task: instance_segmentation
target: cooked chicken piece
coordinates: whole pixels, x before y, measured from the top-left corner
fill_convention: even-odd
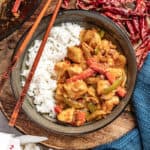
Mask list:
[[[84,57],[81,49],[77,47],[73,46],[74,47],[68,47],[68,51],[67,55],[70,60],[76,63],[81,63],[84,59]]]
[[[123,67],[122,68],[126,65],[126,60],[125,56],[121,55],[119,55],[118,58],[115,59],[115,65],[119,67]]]
[[[59,121],[61,121],[67,123],[72,123],[74,116],[75,109],[73,108],[69,108],[67,109],[66,109],[59,113],[57,117]]]
[[[90,46],[95,49],[97,46],[97,45],[101,43],[101,39],[100,36],[97,31],[96,31],[93,36],[89,43],[89,47]]]
[[[103,94],[100,98],[102,99],[100,100],[108,100],[112,98],[115,94],[116,91],[114,89],[113,91],[107,94]]]
[[[86,30],[82,30],[80,33],[79,38],[80,36],[80,41],[83,41],[83,39],[85,35],[85,33],[88,31]]]
[[[116,78],[122,77],[124,73],[124,69],[120,68],[110,68],[106,70],[112,74],[112,76],[114,76]]]
[[[115,63],[112,57],[108,56],[110,57],[107,57],[107,63],[110,67],[114,66]]]
[[[81,68],[84,70],[86,70],[88,67],[87,63],[85,62],[87,61],[82,61],[80,64]]]
[[[103,110],[108,113],[110,113],[115,106],[119,104],[119,97],[118,96],[114,96],[109,100],[105,101],[102,105],[102,110]]]
[[[99,80],[97,83],[97,93],[98,95],[102,95],[105,89],[109,87],[110,85],[110,83],[106,80]]]
[[[104,57],[106,56],[104,56],[100,53],[97,53],[97,54],[93,56],[93,57],[96,62],[100,62],[101,63],[106,62],[108,60]]]
[[[85,34],[83,31],[84,34],[82,34],[82,41],[80,42],[84,42],[89,43],[94,36],[95,32],[98,32],[94,29],[90,30],[86,30]]]
[[[99,49],[99,51],[103,52],[102,51],[105,51],[108,52],[110,50],[110,44],[109,41],[105,39],[104,40],[101,40],[101,42],[97,45],[97,47]],[[101,50],[103,50],[101,51]]]
[[[57,78],[58,82],[60,79],[61,81],[63,77],[66,77],[64,75],[70,65],[71,64],[67,61],[64,61],[56,63],[55,67],[56,75],[57,73]]]
[[[95,96],[96,97],[90,96],[88,96],[85,98],[87,102],[92,102],[94,104],[98,104],[99,103],[99,99]]]
[[[57,84],[56,93],[55,91],[55,96],[54,96],[57,101],[64,101],[64,96],[63,95],[64,93],[63,84]]]
[[[118,58],[120,54],[119,53],[116,49],[110,49],[108,52],[109,55],[112,56],[112,57],[114,60]]]
[[[118,47],[112,43],[113,42],[109,40],[109,43],[110,49],[115,49]],[[115,51],[116,51],[117,50],[115,50]]]
[[[86,42],[86,43],[90,45],[88,46],[92,46],[90,47],[95,48],[99,43],[100,41],[101,43],[101,39],[99,34],[96,29],[90,29],[92,30],[83,31],[80,35],[81,42]]]
[[[79,80],[75,82],[66,83],[64,84],[64,88],[66,92],[68,97],[72,99],[77,99],[81,97],[83,96],[81,95],[84,95],[87,91],[87,85],[86,84],[83,80]]]
[[[91,52],[93,52],[93,48],[91,48],[88,44],[87,45],[84,41],[81,46],[82,46],[82,48],[85,58],[87,59],[92,57]]]
[[[89,95],[95,97],[96,96],[96,92],[94,87],[90,86],[88,89],[88,91],[87,91]]]
[[[108,66],[111,67],[113,67],[115,64],[114,60],[112,56],[107,54],[102,54],[102,52],[99,52],[98,54],[93,57],[95,58],[97,62],[104,63]],[[102,51],[102,50],[101,49],[101,51]],[[104,53],[105,53],[105,52],[104,51]]]
[[[99,119],[103,117],[106,113],[105,111],[101,110],[97,110],[95,111],[88,116],[87,115],[87,119],[86,117],[87,121],[91,121],[96,119],[99,118]]]
[[[80,74],[83,70],[81,66],[77,64],[73,64],[75,65],[70,66],[67,70],[70,77],[72,77],[74,75]]]
[[[85,34],[82,34],[82,41],[80,42],[85,42],[91,46],[91,47],[95,48],[97,44],[101,41],[100,35],[98,33],[96,29],[92,29],[90,30],[85,31],[87,32],[82,32]]]
[[[86,79],[86,83],[89,84],[93,85],[97,84],[98,80],[100,80],[100,78],[98,77],[90,77]]]

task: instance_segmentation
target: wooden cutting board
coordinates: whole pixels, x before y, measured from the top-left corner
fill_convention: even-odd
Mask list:
[[[57,149],[73,150],[86,149],[90,149],[99,145],[104,144],[108,142],[110,142],[120,137],[124,134],[128,132],[135,127],[135,121],[134,117],[132,113],[129,109],[126,109],[119,117],[110,124],[105,127],[104,128],[92,133],[87,134],[78,136],[66,136],[53,133],[41,127],[29,119],[23,111],[21,111],[17,120],[16,124],[16,128],[21,131],[25,134],[44,136],[48,137],[48,140],[40,144],[46,145],[45,146]],[[40,6],[32,17],[23,25],[21,29],[15,32],[7,38],[0,42],[0,73],[2,73],[7,67],[10,62],[14,49],[19,39],[26,30],[31,26],[46,0],[43,0],[42,4]],[[11,89],[10,80],[8,80],[0,96],[0,107],[5,116],[9,119],[14,108],[16,102],[13,94]],[[48,10],[46,15],[51,13],[54,9],[54,8],[56,1],[54,0]],[[74,0],[72,0],[69,9],[75,9]]]

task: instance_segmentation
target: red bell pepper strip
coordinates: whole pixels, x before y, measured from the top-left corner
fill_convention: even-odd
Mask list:
[[[21,4],[22,0],[16,0],[14,4],[12,9],[12,13],[17,13]]]
[[[101,64],[96,62],[97,61],[93,58],[89,58],[87,61],[87,63],[91,69],[92,69],[100,74],[105,74],[106,70],[106,67],[103,67],[105,66]]]
[[[83,80],[91,76],[95,73],[95,71],[89,68],[90,69],[88,69],[77,75],[75,75],[72,77],[68,79],[67,78],[67,82],[74,82],[78,80]]]
[[[127,92],[126,89],[122,87],[118,87],[117,90],[117,92],[116,92],[119,96],[123,98],[123,96],[124,98]]]
[[[106,72],[105,75],[107,79],[108,79],[111,84],[115,81],[116,77],[115,79],[115,75],[114,77],[110,72]]]
[[[54,108],[55,112],[58,114],[62,112],[62,108],[58,105],[57,104]]]

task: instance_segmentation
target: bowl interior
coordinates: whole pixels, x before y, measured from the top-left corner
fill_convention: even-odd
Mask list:
[[[112,40],[118,47],[126,57],[127,59],[127,79],[128,77],[127,84],[127,95],[123,98],[118,106],[113,110],[111,114],[107,115],[106,118],[90,123],[88,123],[83,126],[78,127],[74,127],[57,123],[55,119],[50,119],[47,115],[43,115],[37,112],[33,103],[33,99],[27,95],[25,101],[23,105],[23,109],[30,118],[41,126],[51,130],[52,131],[59,133],[68,134],[72,134],[72,135],[91,132],[103,127],[112,121],[122,112],[129,101],[134,87],[136,76],[136,61],[134,51],[128,38],[126,34],[117,26],[109,19],[96,13],[78,10],[70,10],[72,11],[68,11],[60,12],[59,15],[56,20],[55,25],[56,26],[61,24],[62,23],[66,22],[70,22],[78,24],[86,28],[97,27],[103,29],[107,32],[108,38]],[[20,76],[21,70],[22,70],[26,67],[25,62],[27,58],[28,53],[27,49],[33,45],[35,39],[41,39],[43,34],[44,33],[48,23],[51,16],[46,16],[42,21],[27,47],[26,51],[25,51],[20,60],[17,64],[16,68],[13,71],[11,75],[11,84],[16,98],[18,98],[21,91],[21,74]],[[22,39],[21,39],[16,48],[16,52],[21,43],[25,35],[23,35]]]

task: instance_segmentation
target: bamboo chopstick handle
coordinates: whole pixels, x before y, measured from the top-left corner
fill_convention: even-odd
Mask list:
[[[62,1],[63,0],[59,0],[57,4],[54,12],[51,19],[50,20],[49,24],[42,40],[42,42],[39,49],[34,61],[31,69],[28,76],[25,84],[23,88],[20,96],[18,100],[12,115],[10,120],[9,122],[9,126],[14,126],[18,115],[20,109],[24,101],[24,99],[26,95],[32,79],[36,69],[39,61],[41,57],[43,51],[48,38],[49,34],[54,23],[57,15],[59,11]]]
[[[4,71],[0,77],[0,94],[1,92],[3,87],[6,81],[9,77],[9,75],[15,66],[15,65],[20,57],[24,51],[26,47],[30,40],[31,40],[32,36],[37,28],[40,22],[48,8],[48,7],[50,4],[52,0],[47,0],[47,1],[43,8],[38,16],[36,20],[32,26],[29,32],[23,41],[15,55],[11,63],[5,72]]]

